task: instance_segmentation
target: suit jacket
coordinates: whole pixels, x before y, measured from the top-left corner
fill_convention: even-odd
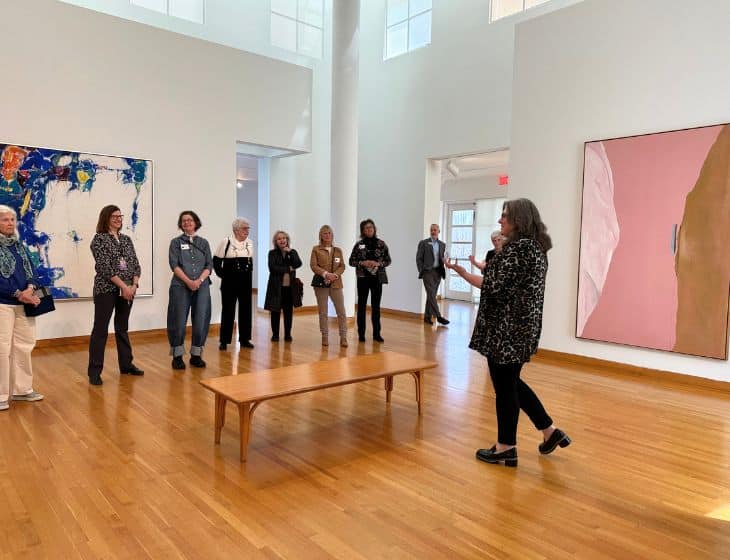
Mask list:
[[[424,272],[434,268],[433,249],[430,237],[419,242],[417,251],[416,260],[419,275],[419,279],[422,278]],[[444,265],[445,255],[445,250],[446,246],[444,242],[439,239],[438,241],[439,249],[439,264],[438,269],[442,278],[445,278],[445,269]]]

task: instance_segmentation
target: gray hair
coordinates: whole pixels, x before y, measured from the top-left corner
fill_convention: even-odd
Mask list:
[[[501,232],[501,230],[494,230],[490,235],[491,240],[494,240],[500,237],[504,237]]]
[[[16,238],[18,237],[17,220],[17,212],[12,207],[5,205],[0,205],[0,215],[9,214],[13,216],[16,221],[16,227],[13,233],[10,237]]]
[[[232,229],[234,232],[245,227],[250,227],[250,221],[246,218],[238,217],[232,221]]]
[[[287,241],[287,245],[289,248],[291,242],[289,234],[285,231],[281,230],[277,230],[273,235],[272,239],[272,243],[274,248],[277,248],[277,239],[280,235],[284,235]]]

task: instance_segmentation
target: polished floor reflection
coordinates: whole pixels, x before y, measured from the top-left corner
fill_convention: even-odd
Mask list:
[[[89,387],[86,374],[86,347],[40,348],[34,354],[35,388],[47,396],[41,403],[18,403],[0,415],[0,522],[4,543],[1,558],[596,558],[728,558],[730,549],[730,395],[722,392],[533,362],[523,373],[574,444],[545,458],[536,452],[540,439],[523,416],[519,428],[519,467],[514,470],[475,461],[474,449],[491,445],[495,438],[494,400],[484,359],[467,349],[475,307],[451,302],[446,313],[452,322],[448,327],[428,326],[419,321],[384,316],[384,344],[358,342],[351,332],[349,348],[320,347],[316,315],[295,316],[293,343],[269,343],[268,315],[256,315],[253,350],[218,351],[216,340],[208,340],[205,355],[208,368],[172,371],[164,335],[135,337],[135,362],[147,372],[143,377],[118,376],[113,348],[108,348],[103,387]],[[249,445],[248,464],[239,464],[237,422],[232,408],[220,447],[213,444],[213,396],[197,384],[200,379],[383,349],[435,359],[440,366],[425,376],[424,415],[418,418],[411,379],[396,379],[392,405],[385,405],[382,380],[265,402],[257,410]]]

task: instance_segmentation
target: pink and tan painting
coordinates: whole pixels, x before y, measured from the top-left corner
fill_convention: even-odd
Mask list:
[[[728,307],[730,295],[730,124],[585,143],[583,198],[576,335],[583,338],[727,360],[728,334]]]

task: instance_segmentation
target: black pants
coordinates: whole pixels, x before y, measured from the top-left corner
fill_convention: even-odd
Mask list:
[[[281,286],[281,310],[277,311],[271,311],[271,323],[272,335],[278,337],[279,335],[280,317],[283,311],[284,319],[284,326],[285,336],[290,338],[293,320],[293,311],[292,286]]]
[[[248,283],[244,282],[236,283],[226,280],[222,283],[221,288],[222,309],[221,314],[220,343],[226,344],[230,344],[232,340],[233,329],[233,325],[236,313],[236,303],[238,303],[238,334],[239,342],[243,343],[251,340],[252,324],[252,293],[250,275],[248,277]]]
[[[496,408],[498,428],[498,442],[507,445],[516,445],[516,439],[518,420],[520,409],[524,411],[538,430],[543,430],[552,425],[553,421],[547,413],[538,397],[525,382],[519,378],[523,363],[498,364],[488,357],[489,370],[496,396]]]
[[[128,334],[128,321],[131,309],[132,303],[126,300],[117,293],[107,293],[94,296],[94,322],[89,344],[88,376],[100,375],[103,369],[105,347],[108,335],[108,328],[112,313],[114,313],[114,320],[115,336],[118,360],[120,370],[126,370],[130,368],[133,362],[133,357]]]
[[[366,324],[366,310],[369,292],[372,294],[371,301],[371,317],[373,333],[374,337],[379,336],[381,332],[380,311],[380,306],[382,295],[382,285],[377,276],[368,274],[367,276],[357,278],[357,289],[358,295],[357,308],[357,321],[358,333],[360,337],[365,336]]]

